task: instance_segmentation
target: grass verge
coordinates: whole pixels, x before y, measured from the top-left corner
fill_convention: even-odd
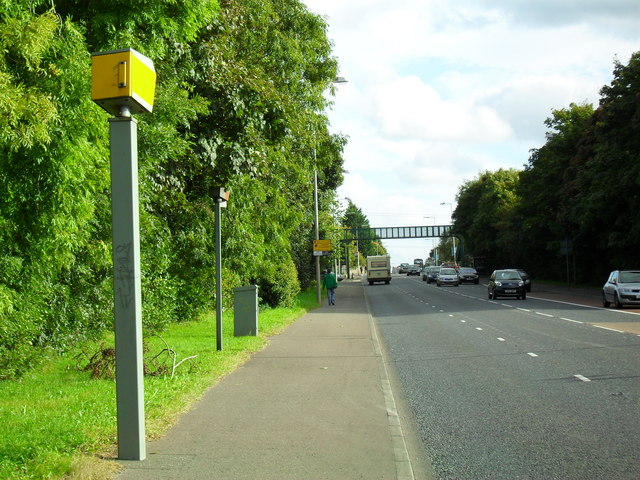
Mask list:
[[[89,371],[82,371],[92,353],[114,343],[111,335],[102,342],[83,345],[63,356],[52,356],[42,367],[19,380],[0,383],[0,475],[1,479],[109,479],[118,467],[112,460],[116,458],[116,404],[114,380],[92,379]],[[210,387],[247,360],[251,354],[262,349],[266,345],[268,337],[276,334],[308,311],[316,307],[315,290],[299,294],[295,307],[263,310],[259,316],[259,335],[255,337],[233,337],[233,311],[223,313],[223,351],[216,352],[215,314],[209,314],[199,321],[171,325],[160,337],[145,339],[145,361],[168,359],[167,346],[175,353],[176,363],[191,356],[176,368],[174,375],[150,376],[145,377],[145,416],[147,439],[157,438]]]

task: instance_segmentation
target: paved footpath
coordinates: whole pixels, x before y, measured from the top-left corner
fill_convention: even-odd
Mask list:
[[[412,480],[417,477],[413,471],[373,322],[368,312],[361,282],[346,280],[337,289],[336,306],[325,305],[305,315],[280,334],[271,338],[267,347],[207,392],[201,401],[182,417],[164,438],[147,444],[147,459],[140,462],[119,462],[125,467],[117,476],[118,480],[139,479],[241,479],[262,480],[379,479]]]

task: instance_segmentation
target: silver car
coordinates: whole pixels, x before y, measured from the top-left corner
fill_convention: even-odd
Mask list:
[[[607,308],[612,304],[617,308],[621,308],[625,305],[640,305],[640,270],[614,270],[610,275],[603,287],[602,296],[603,307]]]
[[[437,276],[436,283],[438,287],[444,285],[452,285],[458,287],[460,284],[460,279],[457,271],[453,268],[441,268]]]

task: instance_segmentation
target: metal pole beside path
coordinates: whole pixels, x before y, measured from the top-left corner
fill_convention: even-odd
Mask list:
[[[315,240],[319,240],[319,225],[318,202],[317,170],[314,170],[314,232]],[[316,288],[316,299],[319,306],[321,303],[321,286],[320,263],[320,257],[315,255],[315,266]],[[315,148],[314,150],[314,160],[315,158]]]
[[[222,199],[216,199],[215,216],[216,268],[216,345],[217,351],[221,351],[223,347],[222,342],[222,278],[221,272],[222,266],[221,243],[221,211]]]
[[[110,130],[113,258],[114,270],[114,302],[115,324],[118,459],[126,460],[143,460],[146,456],[144,410],[144,376],[143,367],[141,283],[138,197],[137,122],[131,117],[109,118]]]

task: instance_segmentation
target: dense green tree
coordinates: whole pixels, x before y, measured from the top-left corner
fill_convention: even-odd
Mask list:
[[[297,290],[296,267],[303,285],[307,284],[312,260],[310,247],[313,230],[313,171],[318,169],[321,191],[333,188],[341,181],[343,138],[327,134],[327,118],[321,113],[328,105],[324,94],[336,74],[337,65],[325,35],[326,24],[297,1],[221,1],[221,16],[204,32],[200,42],[187,54],[198,60],[189,80],[194,86],[194,94],[210,100],[210,108],[190,128],[197,141],[188,156],[169,160],[165,167],[177,181],[189,205],[207,195],[211,187],[222,185],[232,189],[224,251],[231,270],[238,272],[238,281],[259,283],[264,301],[271,305],[290,302]]]
[[[61,348],[72,341],[100,333],[111,324],[110,212],[107,114],[90,101],[90,52],[132,47],[153,59],[158,76],[154,114],[138,117],[143,313],[146,333],[163,327],[167,322],[193,318],[213,305],[213,187],[224,186],[233,192],[224,214],[224,289],[227,300],[233,287],[247,283],[258,283],[264,304],[289,304],[300,287],[309,283],[313,221],[313,171],[317,168],[321,193],[321,216],[326,217],[336,188],[342,180],[342,154],[345,138],[328,133],[325,111],[330,105],[325,95],[337,71],[323,19],[313,14],[298,0],[152,1],[139,2],[62,0],[56,3],[34,0],[3,2],[0,9],[0,186],[6,194],[0,201],[0,368],[5,378],[23,371],[41,346]]]
[[[640,53],[634,53],[626,66],[616,61],[612,84],[602,87],[599,107],[594,111],[592,106],[571,104],[569,108],[556,110],[545,123],[549,129],[545,145],[533,151],[525,170],[515,177],[497,183],[499,172],[484,174],[460,188],[458,206],[454,215],[456,231],[465,233],[472,255],[486,255],[492,266],[509,264],[524,266],[540,277],[586,282],[601,283],[610,269],[635,266],[640,262],[637,247],[640,237],[639,217],[640,196],[637,192],[640,181]],[[490,252],[500,252],[499,259]]]
[[[89,58],[82,33],[72,22],[61,19],[49,10],[34,14],[34,2],[15,2],[0,8],[0,53],[0,188],[3,192],[0,202],[0,365],[1,376],[10,376],[33,364],[37,347],[51,344],[63,346],[109,323],[107,300],[109,296],[109,251],[104,241],[100,219],[105,202],[104,192],[108,187],[108,156],[106,132],[99,128],[100,116],[91,101]]]
[[[563,252],[568,252],[567,243],[571,244],[576,237],[577,231],[570,211],[575,201],[575,193],[566,187],[574,168],[571,161],[577,153],[587,125],[593,114],[593,106],[571,104],[568,109],[553,110],[553,116],[544,122],[549,129],[546,136],[546,142],[541,148],[532,150],[528,164],[520,176],[518,191],[521,201],[514,220],[520,225],[522,257],[518,263],[535,274],[537,270],[544,270],[546,275],[558,277],[564,274],[564,262],[561,256]],[[513,225],[513,229],[518,229],[518,225]]]
[[[347,198],[348,203],[342,218],[342,226],[346,231],[346,238],[351,238],[356,239],[362,237],[362,233],[357,232],[370,228],[370,224],[368,219],[361,209],[354,204],[351,200]],[[378,240],[362,240],[351,242],[350,247],[352,260],[355,264],[355,256],[353,253],[353,248],[357,247],[361,258],[366,258],[367,256],[376,255],[377,250],[374,241],[380,242]],[[364,264],[361,259],[360,264]]]
[[[601,278],[606,275],[608,270],[615,268],[634,267],[640,263],[637,247],[640,241],[640,117],[640,52],[636,52],[625,66],[616,61],[611,84],[602,88],[599,107],[592,116],[581,142],[579,151],[572,160],[572,175],[568,180],[565,188],[574,195],[570,213],[576,228],[581,257],[578,263],[588,268],[577,273],[583,277],[589,275],[588,267]]]
[[[518,246],[513,244],[508,229],[513,212],[520,201],[516,191],[520,173],[514,169],[506,170],[501,169],[495,172],[483,172],[475,179],[467,182],[461,186],[457,195],[457,205],[453,215],[453,231],[464,237],[466,250],[473,255],[485,257],[488,266],[494,266],[507,263],[511,263]]]

